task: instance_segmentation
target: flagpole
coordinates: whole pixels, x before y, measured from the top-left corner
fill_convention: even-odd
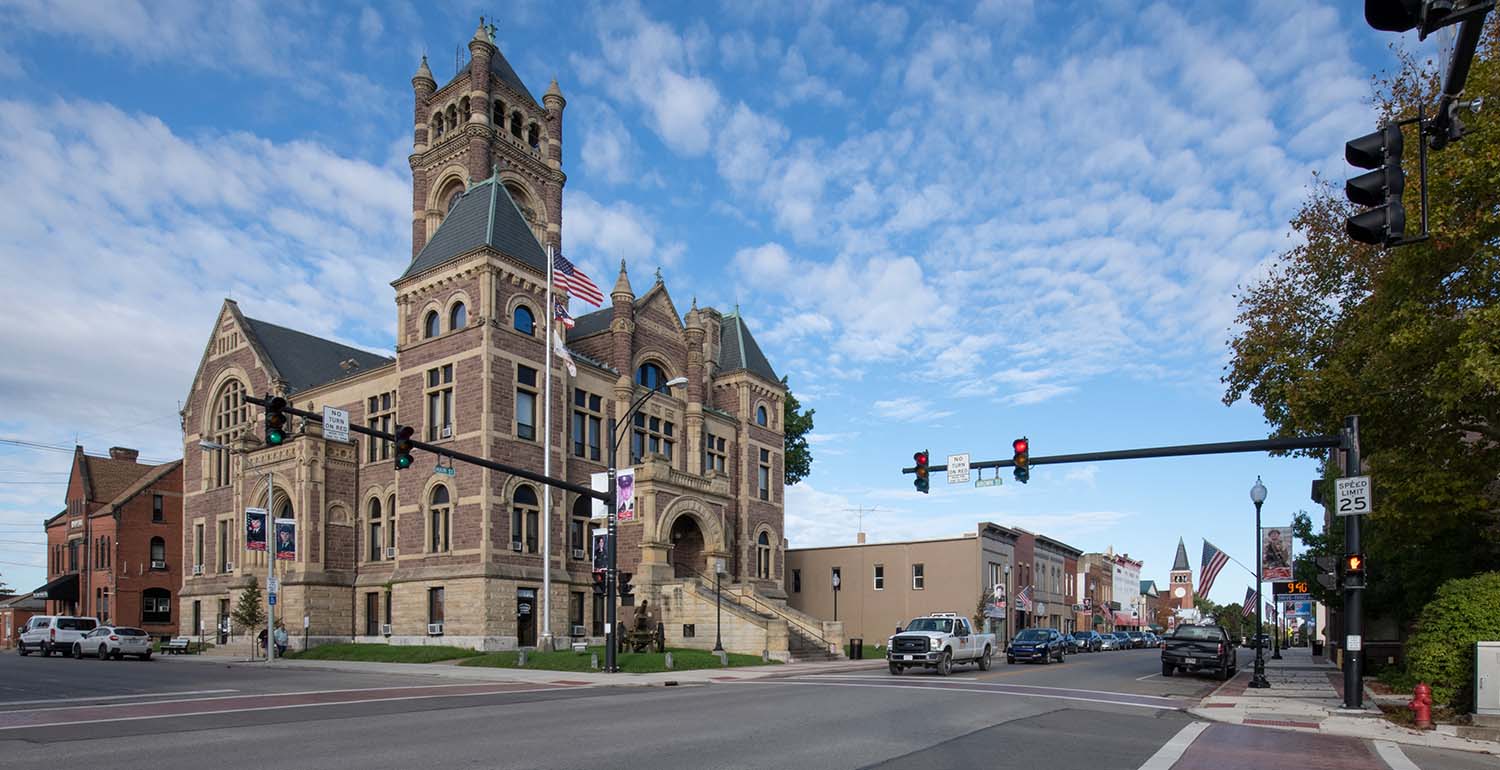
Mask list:
[[[554,249],[549,245],[547,251],[547,274],[544,311],[545,319],[544,409],[543,416],[544,448],[544,475],[551,477],[551,440],[550,420],[551,408],[553,299],[552,292]],[[543,485],[542,516],[543,583],[541,640],[544,649],[550,650],[552,639],[550,617],[550,575],[551,561],[550,538],[551,485]]]

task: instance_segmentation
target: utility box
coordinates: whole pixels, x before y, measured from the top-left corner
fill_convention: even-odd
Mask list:
[[[1500,716],[1500,641],[1482,641],[1476,643],[1475,692],[1475,713],[1484,716]]]

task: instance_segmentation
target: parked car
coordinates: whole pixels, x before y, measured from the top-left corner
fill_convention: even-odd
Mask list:
[[[1120,649],[1120,640],[1114,636],[1112,632],[1104,632],[1099,634],[1100,640],[1100,645],[1099,649],[1102,651],[1112,651]]]
[[[1087,631],[1077,631],[1072,634],[1072,637],[1079,642],[1081,651],[1088,652],[1097,652],[1101,650],[1102,644],[1102,636],[1096,631],[1089,630]]]
[[[1146,640],[1142,631],[1127,631],[1125,635],[1130,639],[1132,648],[1142,648],[1146,647]]]
[[[97,627],[98,623],[94,618],[82,617],[41,615],[32,617],[22,631],[18,640],[18,650],[21,655],[26,656],[32,651],[38,651],[45,656],[49,656],[55,652],[65,654],[71,650],[72,644]]]
[[[1020,631],[1006,648],[1007,663],[1013,664],[1018,660],[1028,660],[1039,661],[1045,664],[1055,660],[1060,663],[1065,661],[1067,643],[1063,634],[1055,629],[1045,628],[1032,628]]]
[[[1127,632],[1123,631],[1115,631],[1111,633],[1117,641],[1116,649],[1121,650],[1128,649],[1132,649],[1134,645]]]
[[[935,613],[911,621],[904,629],[888,639],[887,656],[889,671],[892,675],[900,675],[905,668],[917,666],[936,669],[940,675],[947,676],[955,663],[975,662],[981,670],[989,670],[997,643],[994,634],[974,633],[967,619],[954,613]]]
[[[1215,672],[1219,679],[1227,680],[1237,672],[1236,650],[1224,629],[1216,625],[1181,625],[1167,638],[1161,654],[1163,677],[1170,677],[1177,671],[1194,671],[1207,670]]]
[[[101,659],[112,658],[119,661],[126,655],[136,656],[141,660],[149,660],[152,653],[150,636],[144,630],[132,627],[112,626],[100,626],[72,644],[72,654],[75,659],[80,659],[87,655]]]

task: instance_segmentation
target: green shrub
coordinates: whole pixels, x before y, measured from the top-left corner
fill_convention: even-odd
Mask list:
[[[1473,704],[1474,653],[1476,641],[1500,640],[1500,572],[1490,572],[1463,579],[1450,580],[1439,588],[1435,597],[1422,609],[1415,633],[1408,639],[1406,647],[1408,677],[1413,681],[1426,681],[1432,689],[1434,704],[1450,704],[1457,711],[1468,712]]]

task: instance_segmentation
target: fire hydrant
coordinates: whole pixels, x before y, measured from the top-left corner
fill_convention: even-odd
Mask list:
[[[1413,698],[1408,704],[1414,714],[1416,728],[1424,730],[1434,728],[1431,719],[1431,707],[1432,701],[1430,687],[1425,683],[1418,683],[1413,690]]]

